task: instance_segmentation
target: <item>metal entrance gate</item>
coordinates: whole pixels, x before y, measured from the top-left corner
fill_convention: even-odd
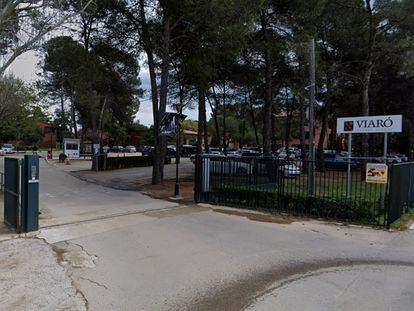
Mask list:
[[[5,167],[4,182],[4,222],[8,225],[16,229],[20,227],[20,222],[19,224],[20,216],[19,218],[20,210],[20,186],[21,166],[18,159],[12,158],[5,158],[4,163]]]
[[[39,161],[38,156],[29,155],[25,155],[24,159],[9,158],[5,158],[4,184],[4,222],[18,232],[26,232],[38,230],[39,192]]]

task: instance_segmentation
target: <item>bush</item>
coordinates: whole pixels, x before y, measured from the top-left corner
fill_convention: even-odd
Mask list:
[[[332,219],[339,219],[344,221],[376,225],[378,225],[381,218],[385,213],[379,202],[360,200],[349,198],[316,197],[306,196],[294,196],[287,194],[279,193],[277,189],[272,190],[268,189],[253,188],[246,188],[242,186],[223,185],[217,188],[213,199],[210,195],[209,200],[212,203],[223,203],[235,206],[243,206],[255,209],[273,209],[282,212],[287,212],[298,215],[304,215]]]
[[[67,160],[67,155],[63,153],[60,153],[59,156],[59,162],[65,162],[66,158]]]
[[[105,159],[106,155],[100,155],[98,158],[98,166],[99,170],[107,170],[118,169],[136,167],[144,167],[153,165],[153,155],[142,156],[120,157],[108,157]],[[165,160],[165,164],[171,164],[171,158],[166,156]]]

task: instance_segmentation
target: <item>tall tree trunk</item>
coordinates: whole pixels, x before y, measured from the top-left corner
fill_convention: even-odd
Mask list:
[[[265,156],[270,156],[272,151],[271,130],[272,108],[272,64],[270,52],[270,44],[269,35],[267,27],[267,21],[266,10],[262,10],[261,24],[264,40],[265,77],[265,87],[264,110],[264,115],[263,138],[263,151]]]
[[[96,154],[95,150],[94,145],[99,143],[98,134],[98,127],[96,115],[96,109],[92,108],[91,115],[92,135],[92,144],[93,142],[92,149],[93,154],[92,159],[93,159],[92,164],[92,170],[98,170],[98,157]],[[95,90],[93,98],[94,102],[91,106],[92,107],[99,107],[99,103],[100,99]]]
[[[367,47],[367,51],[366,66],[362,82],[362,116],[369,116],[370,112],[369,99],[369,91],[372,73],[374,65],[374,60],[373,53],[375,42],[375,32],[376,30],[374,26],[373,16],[373,12],[371,0],[365,0],[365,9],[368,16],[369,24],[369,35]],[[367,158],[369,155],[369,138],[368,134],[362,134],[362,154],[364,158]],[[364,180],[366,175],[365,170],[367,160],[368,159],[364,159],[361,168],[361,180]]]
[[[61,113],[61,119],[62,121],[60,125],[60,131],[61,129],[60,135],[61,141],[61,145],[63,148],[63,140],[65,135],[66,127],[66,120],[64,102],[64,98],[63,87],[61,87],[60,94]]]
[[[222,107],[223,105],[223,115],[222,122],[223,128],[222,147],[224,149],[222,149],[225,154],[227,153],[227,141],[226,136],[227,138],[226,119],[226,82],[223,83],[223,84]]]
[[[218,115],[218,108],[217,110],[218,105],[215,99],[216,104],[213,107],[213,105],[209,97],[210,96],[207,96],[207,100],[209,104],[212,111],[214,124],[216,133],[216,135],[217,141],[219,146],[220,144],[220,132],[218,118],[217,113]]]
[[[369,97],[369,90],[373,66],[372,60],[370,60],[366,70],[364,74],[363,80],[362,99],[362,115],[365,116],[369,116],[370,112]],[[363,149],[364,157],[369,155],[368,154],[369,149],[368,140],[368,135],[364,133],[363,138]]]
[[[326,103],[326,105],[323,109],[322,114],[321,125],[321,129],[319,137],[319,139],[317,147],[318,160],[320,161],[320,169],[325,172],[324,153],[324,143],[326,139],[327,130],[328,126],[328,106],[327,108],[328,103]]]
[[[253,127],[255,136],[256,144],[257,147],[260,147],[261,144],[260,143],[257,126],[254,110],[253,101],[253,99],[251,95],[251,92],[249,92],[249,103],[250,111],[252,122]]]
[[[276,136],[277,127],[276,129],[277,124],[275,116],[276,112],[274,107],[272,104],[272,113],[271,124],[272,148],[272,153],[274,153],[276,152],[276,148],[278,144],[277,139],[277,134]]]
[[[74,135],[77,140],[78,137],[78,133],[76,117],[75,106],[74,91],[75,90],[71,89],[70,97],[71,103],[71,115],[72,123],[74,131]]]
[[[306,148],[305,143],[306,145],[305,125],[305,107],[302,96],[299,96],[300,114],[300,126],[299,124],[300,130],[300,134],[299,132],[300,139],[300,143],[301,155],[303,166],[303,171],[307,173],[307,165]]]
[[[200,154],[203,152],[203,138],[206,138],[203,135],[205,127],[204,123],[206,118],[205,115],[205,94],[204,87],[200,86],[198,88],[198,126],[197,147],[197,153]],[[206,146],[206,141],[205,144]]]
[[[372,59],[369,60],[367,68],[364,74],[363,80],[362,99],[362,116],[369,116],[370,112],[369,101],[369,90],[371,78],[373,67]],[[367,160],[369,156],[369,134],[362,134],[362,155],[364,159],[361,166],[361,180],[365,180],[365,175],[366,177],[365,171]]]
[[[163,52],[161,68],[160,95],[160,103],[158,113],[158,120],[162,120],[164,116],[166,111],[168,92],[168,79],[170,63],[170,56],[171,19],[165,9],[164,11],[163,26],[164,26],[163,33]],[[156,153],[158,169],[158,173],[160,178],[160,182],[158,183],[163,183],[164,171],[164,165],[166,153],[166,136],[159,136],[159,144],[155,149]]]
[[[286,153],[289,157],[290,138],[291,131],[292,113],[291,109],[288,109],[288,112],[286,118],[285,136],[285,143]]]
[[[203,121],[203,126],[204,142],[205,150],[208,154],[209,150],[208,132],[207,123],[206,114],[205,97],[205,96],[203,98],[203,105],[202,105],[204,110],[203,115],[204,120]],[[205,92],[203,93],[205,94]]]
[[[146,19],[145,12],[145,0],[139,0],[139,7],[140,11],[139,14],[140,18],[141,34],[141,39],[143,46],[143,48],[147,56],[147,60],[150,78],[151,92],[152,105],[154,126],[154,134],[155,146],[153,162],[152,179],[152,184],[162,184],[162,177],[160,173],[160,158],[161,154],[160,150],[162,142],[159,134],[160,120],[160,115],[159,110],[157,81],[156,70],[156,66],[154,58],[154,50],[149,31],[149,27]]]
[[[103,128],[104,122],[103,124],[104,112],[105,110],[107,105],[107,101],[108,95],[105,95],[102,107],[101,108],[100,114],[99,117],[99,124],[98,129],[100,133],[100,137],[99,138],[100,144],[102,144],[103,132]]]

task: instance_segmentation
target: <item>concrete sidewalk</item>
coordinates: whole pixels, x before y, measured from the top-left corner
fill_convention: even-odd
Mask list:
[[[57,261],[58,259],[51,246],[44,241],[39,239],[14,239],[6,241],[0,242],[0,309],[17,311],[36,310],[87,310],[87,301],[77,289],[65,270]]]

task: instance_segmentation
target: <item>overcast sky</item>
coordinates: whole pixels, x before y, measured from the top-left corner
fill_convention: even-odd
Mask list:
[[[17,58],[15,62],[9,67],[8,73],[12,73],[17,77],[29,83],[34,81],[38,78],[36,74],[37,70],[36,65],[38,61],[38,58],[34,52],[31,51],[24,54]],[[141,66],[140,77],[142,81],[142,88],[146,91],[144,97],[140,99],[141,103],[140,108],[136,116],[136,118],[140,123],[148,126],[153,124],[152,115],[152,105],[150,99],[150,93],[149,91],[150,87],[148,70],[145,66]],[[188,110],[184,112],[188,117],[188,119],[192,119],[196,120],[198,113],[197,109],[192,110]],[[210,110],[208,106],[207,115],[209,119],[210,116]],[[167,107],[167,111],[171,110]]]

